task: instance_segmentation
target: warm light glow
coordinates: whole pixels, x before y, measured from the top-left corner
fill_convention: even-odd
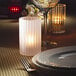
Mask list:
[[[66,5],[64,4],[59,4],[54,8],[53,8],[51,12],[52,12],[52,33],[64,33],[65,31],[65,27],[64,26],[66,18]]]
[[[28,37],[27,40],[28,45],[34,45],[35,41],[33,36],[29,35],[30,36],[26,36]]]
[[[40,52],[41,52],[41,20],[37,17],[22,17],[20,18],[19,19],[19,39],[20,43],[19,41],[20,49],[20,54],[28,56],[32,56]]]
[[[66,16],[63,16],[64,20],[66,20]]]
[[[62,18],[58,16],[54,18],[55,24],[59,24],[62,20]]]

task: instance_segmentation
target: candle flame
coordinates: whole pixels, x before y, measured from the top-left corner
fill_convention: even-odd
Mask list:
[[[27,42],[30,46],[32,44],[33,46],[34,42],[34,37],[30,35],[29,34],[27,41]]]
[[[58,16],[54,18],[55,24],[59,24],[62,20],[62,18]]]

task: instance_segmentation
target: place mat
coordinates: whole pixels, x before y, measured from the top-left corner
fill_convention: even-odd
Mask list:
[[[8,48],[0,47],[0,76],[28,76],[28,74],[24,69],[23,71],[23,66],[21,65],[20,60],[22,57],[19,53],[19,49],[12,48]]]

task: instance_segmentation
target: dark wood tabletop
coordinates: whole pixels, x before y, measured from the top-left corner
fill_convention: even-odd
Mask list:
[[[14,19],[2,19],[4,20],[0,20],[0,46],[5,47],[14,47],[19,48],[19,27],[18,20]],[[76,45],[76,20],[75,22],[76,18],[71,16],[70,16],[68,17],[67,18],[65,24],[65,33],[63,34],[57,34],[57,35],[50,33],[47,35],[47,40],[55,42],[57,42],[58,46],[57,44],[57,47],[67,46]]]
[[[21,65],[19,61],[22,56],[19,54],[19,31],[18,20],[10,19],[4,19],[6,20],[2,19],[4,20],[0,20],[0,76],[29,76],[29,74],[30,73],[28,73],[24,70],[22,69],[24,69],[22,65]],[[76,45],[76,20],[75,22],[76,18],[74,17],[67,17],[66,24],[65,23],[66,32],[63,34],[56,35],[51,33],[50,32],[47,36],[47,39],[50,41],[57,42],[57,46],[56,46],[51,47],[50,45],[50,49],[55,48],[61,47],[68,46]],[[41,74],[41,72],[39,73],[34,74],[36,73],[32,74],[30,74],[32,76],[44,76],[45,73],[45,76],[48,76],[49,73],[48,72],[46,73],[42,72]],[[56,76],[52,74],[54,74],[53,71],[51,76]]]

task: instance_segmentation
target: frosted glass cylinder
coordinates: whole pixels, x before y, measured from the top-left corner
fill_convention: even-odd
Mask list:
[[[19,18],[19,44],[20,50],[20,54],[28,56],[33,56],[38,53],[41,52],[41,20],[37,17],[30,17],[26,16],[28,17],[23,17]]]

